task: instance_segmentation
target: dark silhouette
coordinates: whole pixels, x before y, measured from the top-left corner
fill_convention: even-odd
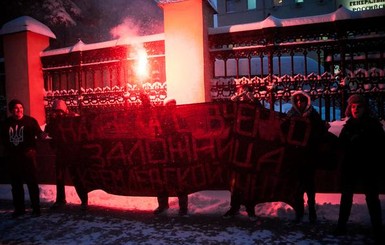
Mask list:
[[[365,194],[367,204],[375,238],[379,243],[384,244],[381,204],[379,198],[380,179],[383,175],[382,165],[384,161],[382,157],[382,153],[385,148],[385,133],[382,125],[377,119],[370,117],[370,111],[364,97],[357,95],[352,95],[348,100],[348,105],[346,109],[345,114],[348,118],[340,133],[339,137],[341,145],[344,151],[344,158],[341,169],[341,193],[340,210],[336,234],[339,235],[346,234],[347,223],[350,215],[354,193],[361,191]]]
[[[51,207],[51,209],[55,209],[64,207],[66,203],[65,186],[65,178],[66,170],[72,168],[73,164],[70,157],[68,153],[68,144],[63,140],[63,136],[59,128],[61,123],[65,123],[66,118],[76,117],[80,115],[73,112],[69,111],[65,101],[61,100],[55,100],[52,107],[52,114],[48,123],[45,128],[45,132],[51,137],[51,146],[55,151],[55,163],[56,185],[56,199],[55,203]],[[81,209],[84,210],[87,208],[88,202],[88,196],[87,192],[83,189],[80,183],[75,174],[73,176],[73,180],[76,190],[81,201]]]
[[[233,217],[239,214],[240,206],[241,208],[242,203],[245,205],[248,216],[251,220],[256,220],[255,209],[255,204],[253,200],[243,200],[244,193],[235,186],[234,185],[235,181],[232,177],[231,195],[230,208],[223,216],[225,219]],[[249,103],[257,106],[255,108],[262,108],[262,105],[258,99],[254,97],[253,88],[249,85],[245,84],[238,87],[237,93],[231,97],[231,101],[243,103]]]
[[[165,109],[164,113],[164,117],[162,121],[162,132],[163,136],[172,138],[171,142],[177,141],[181,135],[177,132],[174,117],[174,113],[176,105],[176,99],[167,99],[164,103]],[[158,208],[154,210],[154,214],[160,214],[165,212],[169,207],[168,201],[169,197],[169,194],[167,190],[161,190],[157,197],[158,203]],[[186,216],[188,212],[188,194],[182,190],[178,189],[177,193],[179,204],[179,216]]]
[[[39,189],[36,168],[36,140],[45,138],[45,135],[35,118],[25,115],[24,114],[24,108],[22,102],[16,99],[9,101],[8,108],[11,115],[4,122],[1,127],[1,138],[4,143],[6,158],[9,165],[14,211],[11,217],[16,218],[25,214],[26,210],[25,205],[25,200],[23,184],[26,183],[28,188],[31,204],[33,216],[40,216],[40,204]]]
[[[295,222],[301,222],[304,215],[304,195],[306,192],[309,215],[309,219],[310,223],[315,223],[317,219],[315,204],[316,204],[315,198],[316,194],[315,182],[316,164],[316,160],[317,148],[322,138],[327,132],[328,124],[324,122],[319,114],[311,104],[311,99],[309,95],[302,91],[298,91],[292,94],[291,100],[292,106],[287,113],[287,118],[291,120],[299,120],[305,122],[308,126],[310,130],[307,132],[310,134],[303,137],[308,137],[304,145],[293,145],[287,147],[288,153],[298,165],[299,190],[295,199],[295,203],[296,215]],[[288,130],[288,125],[289,121],[283,122],[284,131]]]

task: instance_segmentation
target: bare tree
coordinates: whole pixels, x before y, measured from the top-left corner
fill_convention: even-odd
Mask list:
[[[163,32],[163,15],[162,11],[154,0],[111,0],[107,1],[103,0],[13,0],[2,0],[0,3],[1,14],[0,19],[0,26],[11,20],[24,15],[32,17],[48,26],[56,35],[57,39],[52,41],[51,48],[69,46],[75,44],[80,39],[86,43],[92,43],[110,40],[114,38],[111,34],[111,29],[123,23],[127,23],[128,18],[131,25],[135,25],[139,31],[137,35],[146,35]]]

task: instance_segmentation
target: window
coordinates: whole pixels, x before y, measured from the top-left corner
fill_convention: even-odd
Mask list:
[[[235,12],[236,8],[235,3],[236,0],[226,0],[226,11],[227,13],[231,12]]]
[[[247,9],[249,10],[256,9],[256,0],[248,0],[247,5]]]

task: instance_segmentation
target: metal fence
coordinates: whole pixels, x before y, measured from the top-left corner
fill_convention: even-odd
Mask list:
[[[385,33],[385,15],[371,18],[361,19],[347,19],[340,21],[283,27],[275,27],[241,30],[237,32],[210,30],[208,43],[213,72],[211,83],[211,97],[213,101],[228,100],[236,91],[238,86],[248,84],[253,87],[255,96],[267,107],[284,113],[293,92],[299,90],[307,91],[312,99],[313,103],[325,120],[330,121],[342,119],[347,98],[350,94],[359,93],[366,97],[376,117],[385,118],[384,102],[385,98],[385,65],[384,61]],[[158,39],[141,43],[148,54],[151,75],[144,81],[134,75],[133,67],[137,58],[131,54],[135,52],[135,47],[128,45],[97,46],[81,50],[71,47],[69,52],[58,54],[54,51],[45,51],[42,58],[46,94],[45,105],[48,113],[53,100],[57,98],[64,99],[72,110],[80,112],[86,110],[121,110],[128,106],[140,105],[139,95],[144,91],[155,105],[160,105],[167,96],[167,84],[165,70],[164,40]]]
[[[283,26],[279,24],[275,27],[263,27],[255,29],[240,28],[241,30],[232,32],[213,29],[209,37],[211,58],[214,64],[214,77],[211,82],[213,100],[225,100],[234,94],[238,86],[248,84],[254,88],[254,96],[262,101],[262,103],[273,109],[284,112],[292,94],[297,90],[302,90],[308,92],[323,118],[328,121],[338,120],[344,117],[345,104],[349,95],[359,93],[366,97],[375,116],[384,119],[385,115],[384,107],[385,91],[385,61],[384,57],[385,37],[385,27],[381,24],[385,19],[385,15],[361,19],[346,19],[330,22],[320,22],[304,25]]]

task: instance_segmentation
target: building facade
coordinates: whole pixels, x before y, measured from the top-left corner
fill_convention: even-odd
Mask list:
[[[349,10],[354,11],[367,11],[381,9],[385,10],[385,1],[380,0],[376,1],[342,0],[217,0],[217,26],[224,26],[262,21],[263,20],[270,15],[281,19],[320,15],[330,13],[336,10],[341,6],[343,6]]]

